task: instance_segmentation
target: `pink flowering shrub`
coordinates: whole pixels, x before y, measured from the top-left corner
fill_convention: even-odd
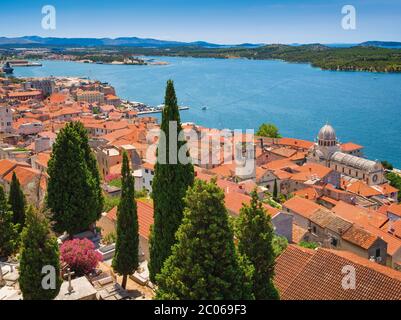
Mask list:
[[[75,273],[79,276],[87,274],[94,270],[98,264],[102,259],[102,257],[100,253],[96,251],[93,242],[87,239],[73,239],[75,240],[70,240],[63,243],[60,249],[62,263],[63,262],[67,263]]]
[[[106,182],[109,182],[113,180],[117,179],[121,177],[121,174],[110,174],[106,176],[105,179]]]

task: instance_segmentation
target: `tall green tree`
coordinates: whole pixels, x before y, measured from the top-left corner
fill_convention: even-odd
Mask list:
[[[176,234],[177,242],[172,249],[172,254],[166,261],[161,272],[157,277],[158,288],[156,294],[156,299],[174,299],[185,300],[193,299],[197,300],[208,299],[214,300],[227,299],[252,299],[250,278],[252,273],[243,262],[236,250],[234,243],[233,231],[229,224],[227,210],[224,203],[224,194],[214,181],[209,183],[196,179],[194,186],[188,189],[185,199],[186,206],[182,223]]]
[[[18,179],[14,171],[12,178],[12,180],[10,185],[10,189],[8,201],[10,206],[13,213],[13,220],[14,224],[19,224],[21,229],[23,228],[25,221],[25,212],[26,200]]]
[[[20,271],[19,284],[24,300],[50,300],[55,298],[59,292],[62,281],[60,275],[59,248],[56,237],[51,232],[49,224],[43,213],[37,211],[30,206],[26,213],[26,217],[25,226],[22,232],[21,238],[20,261]],[[54,274],[48,269],[48,266],[53,267]],[[48,279],[44,279],[47,275]]]
[[[95,196],[94,201],[94,207],[97,214],[97,218],[99,219],[103,210],[104,200],[102,191],[101,186],[101,179],[96,158],[89,145],[89,140],[87,131],[81,122],[77,121],[72,123],[76,131],[80,134],[81,146],[84,151],[85,160],[90,171],[92,175],[94,192]]]
[[[154,202],[154,224],[152,228],[150,240],[150,261],[149,268],[151,281],[156,282],[156,275],[160,272],[164,262],[171,255],[171,248],[175,241],[175,234],[182,221],[184,207],[183,198],[189,186],[193,185],[194,177],[194,171],[193,166],[190,162],[186,163],[179,162],[179,153],[189,156],[185,141],[180,141],[178,136],[182,130],[178,106],[173,81],[169,80],[167,84],[165,98],[165,105],[162,116],[161,130],[166,135],[165,144],[159,143],[157,153],[158,157],[155,167],[155,174],[152,186],[152,195]],[[170,122],[172,125],[176,124],[177,130],[171,137],[169,129]],[[171,149],[170,142],[175,147]],[[167,156],[163,160],[163,155]]]
[[[256,134],[258,136],[273,138],[280,138],[281,136],[277,127],[273,124],[267,123],[263,123],[259,128]]]
[[[127,279],[128,275],[132,274],[138,267],[138,248],[139,244],[137,207],[135,199],[134,180],[129,167],[129,163],[127,153],[123,152],[122,173],[122,193],[117,212],[117,230],[116,251],[112,262],[112,266],[115,271],[123,276],[122,287],[126,288]]]
[[[237,222],[238,240],[238,248],[240,253],[248,259],[254,267],[255,270],[253,278],[253,292],[256,300],[279,299],[279,294],[273,283],[274,274],[275,254],[273,245],[274,231],[270,217],[262,205],[258,198],[256,190],[251,193],[252,198],[249,205],[244,204],[240,211],[240,215]]]
[[[272,195],[274,200],[277,201],[278,199],[278,190],[277,181],[275,178],[274,183],[273,189],[273,193]]]
[[[19,225],[13,223],[13,215],[11,211],[7,202],[5,194],[3,189],[0,185],[0,256],[8,256],[15,252],[18,244],[19,236],[18,231]]]
[[[83,134],[81,129],[76,129],[81,125],[71,122],[64,127],[57,136],[56,141],[53,146],[53,151],[48,164],[48,168],[47,172],[49,176],[47,195],[47,205],[53,215],[54,226],[55,231],[60,232],[67,231],[71,236],[76,233],[85,230],[99,218],[102,209],[100,204],[103,204],[103,199],[99,191],[99,180],[96,175],[94,166],[91,159],[88,160],[89,147],[86,139],[81,138]]]

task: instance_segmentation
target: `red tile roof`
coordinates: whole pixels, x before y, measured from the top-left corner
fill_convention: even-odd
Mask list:
[[[11,98],[21,97],[30,96],[34,97],[35,96],[41,96],[42,94],[42,92],[37,90],[33,91],[29,91],[19,92],[12,92],[8,93],[8,96]]]
[[[49,153],[38,153],[35,159],[35,162],[39,164],[41,166],[45,168],[49,167],[48,166],[48,161],[50,160],[51,154]]]
[[[235,192],[227,192],[229,193],[225,193],[225,202],[227,209],[231,212],[236,215],[239,215],[240,211],[240,210],[243,206],[243,204],[249,204],[251,200],[251,197],[247,195],[241,193]],[[269,215],[273,217],[274,216],[281,211],[277,209],[270,206],[266,204],[263,204],[263,206],[266,210]]]
[[[68,97],[68,95],[61,93],[53,93],[49,98],[49,102],[52,103],[63,103],[67,101]]]
[[[296,213],[308,219],[318,210],[323,208],[325,208],[310,200],[296,196],[286,201],[283,205],[284,208],[287,208]]]
[[[319,196],[315,188],[311,187],[306,187],[306,188],[298,190],[293,193],[295,196],[299,196],[306,199],[314,200],[318,198]]]
[[[22,187],[27,187],[29,183],[34,183],[36,178],[37,180],[40,176],[40,171],[33,169],[29,167],[18,166],[12,171],[11,171],[2,178],[7,181],[9,183],[11,183],[13,173],[15,173]]]
[[[340,200],[337,205],[331,209],[333,212],[344,219],[357,224],[363,227],[370,225],[379,228],[389,219],[376,211],[363,208],[346,203]]]
[[[387,211],[391,213],[400,217],[401,217],[401,204],[393,204],[389,207],[388,207]]]
[[[368,249],[373,245],[378,238],[378,236],[374,235],[371,233],[361,228],[356,226],[351,226],[342,236],[343,239],[356,245],[362,248],[367,250]]]
[[[358,150],[363,149],[363,146],[350,142],[346,143],[341,144],[340,149],[341,147],[341,151],[345,152],[349,152]]]
[[[291,138],[280,138],[278,143],[282,145],[286,145],[304,149],[307,149],[311,148],[314,144],[314,143],[309,141]]]
[[[141,200],[137,200],[137,209],[139,229],[139,234],[146,239],[149,240],[150,228],[154,221],[153,216],[153,210],[154,210],[152,202]],[[116,222],[117,218],[117,207],[113,207],[107,214],[107,217],[112,221]]]
[[[285,147],[281,147],[281,148],[272,149],[271,152],[272,153],[285,158],[289,158],[297,153],[297,151],[293,149]]]
[[[366,197],[370,197],[374,196],[382,194],[381,193],[381,192],[369,186],[364,182],[360,180],[359,180],[347,186],[346,189],[347,191]]]
[[[327,176],[327,175],[333,170],[329,168],[319,164],[312,163],[308,163],[295,169],[297,172],[292,175],[291,179],[294,180],[301,181],[305,181],[310,180],[316,177],[316,178],[321,179]]]
[[[380,228],[384,231],[394,236],[399,239],[401,239],[401,219],[394,221],[390,221],[390,220],[384,225]]]
[[[320,248],[316,250],[309,250],[293,245],[289,245],[287,249],[277,258],[275,270],[275,283],[280,293],[281,299],[286,300],[401,300],[401,272],[395,270],[370,261],[349,252],[332,250]],[[355,282],[355,289],[344,289],[342,285],[344,277],[348,274],[348,270],[343,271],[345,266],[352,266],[355,270],[356,281]]]

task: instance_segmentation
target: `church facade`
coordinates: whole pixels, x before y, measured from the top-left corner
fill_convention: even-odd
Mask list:
[[[317,141],[311,149],[307,157],[307,161],[322,164],[338,172],[346,179],[356,179],[361,180],[370,186],[382,184],[386,182],[383,165],[379,162],[370,160],[346,153],[342,152],[335,131],[331,125],[327,124],[320,129],[317,137]]]

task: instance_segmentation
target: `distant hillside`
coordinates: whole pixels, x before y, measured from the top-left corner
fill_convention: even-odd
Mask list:
[[[154,48],[165,47],[182,47],[191,46],[209,48],[240,47],[257,47],[263,44],[247,44],[229,45],[215,44],[203,41],[189,42],[185,42],[161,40],[149,38],[127,37],[122,37],[113,39],[109,38],[64,38],[46,37],[46,38],[35,36],[25,36],[23,37],[10,38],[4,37],[0,37],[0,46],[8,45],[6,46],[14,45],[19,46],[23,45],[54,46],[65,46],[92,47],[109,46]]]
[[[326,70],[341,71],[359,71],[382,72],[401,72],[401,49],[366,46],[342,47],[330,47],[319,44],[312,44],[297,46],[277,44],[273,45],[268,45],[255,48],[243,48],[239,47],[223,48],[178,47],[166,49],[162,48],[147,49],[143,48],[134,48],[136,54],[174,56],[184,56],[208,58],[220,58],[224,59],[235,58],[243,58],[261,60],[278,59],[290,62],[305,63],[309,63],[313,66]]]
[[[383,47],[390,47],[388,48],[394,47],[398,48],[401,47],[401,42],[385,41],[367,41],[360,44],[358,45],[361,46],[366,46]]]

